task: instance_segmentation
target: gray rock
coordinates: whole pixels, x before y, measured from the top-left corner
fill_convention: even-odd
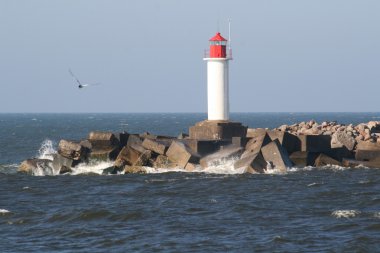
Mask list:
[[[349,134],[347,132],[341,131],[343,132],[337,132],[332,135],[331,143],[331,147],[333,148],[337,148],[345,146],[348,150],[353,150],[355,146],[356,142],[354,138]]]

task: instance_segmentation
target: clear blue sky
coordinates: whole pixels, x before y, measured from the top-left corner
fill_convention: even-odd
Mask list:
[[[208,46],[208,39],[214,35],[218,28],[227,37],[227,19],[232,18],[232,43],[234,59],[230,68],[230,103],[232,112],[268,112],[379,111],[380,73],[380,1],[376,0],[280,0],[240,1],[116,0],[109,1],[103,0],[0,0],[0,112],[207,112],[206,79],[206,63],[202,60],[203,52]],[[101,82],[102,85],[79,90],[68,73],[68,67],[84,82]]]

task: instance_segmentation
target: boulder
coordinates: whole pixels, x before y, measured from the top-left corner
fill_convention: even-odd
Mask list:
[[[113,133],[109,132],[96,132],[94,131],[89,133],[88,139],[91,144],[93,149],[105,149],[111,147],[119,146],[120,144],[119,140],[116,137]]]
[[[267,165],[267,163],[261,153],[262,152],[257,152],[259,153],[252,153],[249,155],[239,160],[234,164],[234,169],[239,169],[243,168],[244,169],[246,173],[252,173],[250,174],[259,173],[264,173],[266,169]]]
[[[156,168],[174,168],[178,167],[178,164],[171,161],[170,161],[168,157],[163,155],[158,155],[153,164],[153,167]]]
[[[286,172],[288,168],[292,167],[292,163],[289,157],[285,148],[281,146],[281,145],[278,139],[275,139],[275,140],[265,146],[261,149],[262,154],[265,160],[271,164],[274,168],[282,172]]]
[[[221,162],[220,161],[228,159],[231,159],[235,157],[239,157],[242,153],[243,152],[243,148],[232,145],[229,146],[225,147],[224,147],[218,151],[209,155],[206,156],[200,159],[200,164],[202,168],[206,168],[212,166],[212,165],[216,165]]]
[[[198,154],[195,153],[188,147],[185,144],[178,141],[173,141],[168,150],[166,154],[170,161],[177,163],[179,167],[184,168],[185,168],[188,162],[193,163],[198,163],[200,158]]]
[[[89,152],[89,149],[83,146],[79,143],[72,141],[65,140],[61,140],[59,143],[58,148],[58,153],[63,156],[77,161],[82,161],[87,159],[87,156]]]
[[[316,158],[314,166],[317,167],[321,167],[331,165],[335,165],[342,166],[342,163],[322,153]]]
[[[343,131],[338,131],[334,133],[331,138],[331,148],[338,148],[343,147],[345,146],[348,150],[352,151],[354,149],[356,142],[354,137],[347,132]]]
[[[355,159],[359,161],[369,161],[374,160],[380,158],[380,143],[375,143],[363,141],[359,142],[358,143],[356,149]]]
[[[295,166],[300,167],[313,166],[315,162],[315,160],[319,154],[320,153],[315,153],[304,151],[295,151],[297,152],[293,152],[289,157]]]
[[[145,167],[141,166],[135,166],[125,165],[124,169],[124,173],[127,174],[145,174],[147,173],[147,169]]]
[[[241,158],[244,158],[253,154],[255,154],[259,153],[262,147],[266,145],[272,141],[268,134],[265,132],[261,135],[259,135],[250,139],[246,145],[244,153],[243,153]]]
[[[39,174],[48,175],[54,175],[54,172],[52,168],[52,161],[47,159],[38,159],[34,158],[36,159],[28,159],[22,162],[19,167],[18,170],[19,173],[23,173],[33,175],[41,175]]]
[[[164,155],[171,143],[147,138],[142,142],[142,145],[145,149],[150,150],[158,154]]]
[[[290,154],[296,151],[301,151],[301,143],[300,139],[296,136],[287,132],[277,131],[267,131],[268,134],[272,141],[273,141],[276,139],[278,139],[280,144],[284,147],[289,154]]]
[[[137,145],[126,146],[121,150],[116,159],[114,165],[119,168],[121,168],[125,166],[125,165],[136,166],[144,166],[149,160],[151,155],[151,151],[146,150],[140,146],[136,144]]]
[[[327,135],[299,135],[298,137],[301,143],[301,150],[299,151],[304,151],[318,153],[327,153],[330,151],[331,147],[331,136]]]

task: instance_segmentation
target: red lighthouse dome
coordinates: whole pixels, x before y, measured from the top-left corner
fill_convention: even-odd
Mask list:
[[[226,50],[227,40],[221,36],[222,35],[218,32],[216,35],[209,40],[210,44],[210,58],[225,58],[227,57]]]

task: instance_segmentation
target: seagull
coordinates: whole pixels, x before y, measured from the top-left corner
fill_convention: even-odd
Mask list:
[[[69,72],[71,75],[75,80],[78,84],[78,88],[81,89],[85,87],[94,85],[98,85],[101,83],[95,83],[91,84],[87,83],[81,83],[79,79],[75,76],[71,70],[70,68],[69,71]]]

